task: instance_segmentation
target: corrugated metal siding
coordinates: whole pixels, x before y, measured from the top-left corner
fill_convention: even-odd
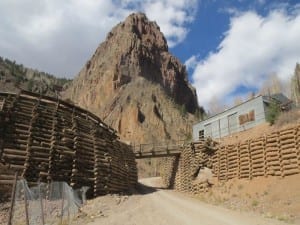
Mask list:
[[[238,122],[237,113],[234,113],[228,116],[228,126],[229,134],[231,134],[237,132],[238,132]]]
[[[212,122],[212,137],[214,138],[218,138],[219,136],[219,120],[215,120],[217,121]]]
[[[193,126],[193,139],[198,141],[199,131],[204,130],[204,134],[206,137],[209,136],[216,138],[222,137],[241,131],[246,130],[259,124],[265,122],[265,112],[263,100],[263,96],[259,96],[240,105],[232,108],[219,114],[204,121],[198,123]],[[207,131],[205,131],[205,124],[207,127],[207,124],[211,124]],[[250,120],[254,118],[253,122]]]
[[[220,119],[220,129],[221,137],[226,136],[229,134],[228,125],[227,117],[224,117]]]
[[[212,125],[210,122],[208,125],[207,123],[204,127],[204,133],[205,137],[212,137]]]

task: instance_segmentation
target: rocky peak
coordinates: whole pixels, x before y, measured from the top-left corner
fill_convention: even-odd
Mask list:
[[[156,23],[148,20],[145,14],[139,13],[137,14],[131,14],[124,22],[120,23],[109,32],[105,41],[99,46],[91,60],[89,60],[84,69],[87,75],[91,74],[93,70],[98,69],[105,70],[107,66],[112,67],[113,89],[117,89],[126,84],[136,77],[142,76],[153,82],[159,83],[164,87],[167,94],[174,99],[177,104],[184,105],[188,112],[194,113],[197,108],[196,91],[188,85],[187,78],[187,73],[184,65],[175,57],[168,52],[168,48],[166,40]],[[109,62],[110,66],[103,63],[104,59]]]
[[[168,115],[168,120],[173,121],[172,117],[177,117],[178,114],[171,112],[175,108],[165,109],[164,104],[171,108],[175,102],[176,107],[193,114],[199,109],[195,90],[189,84],[187,78],[187,73],[184,65],[182,65],[178,59],[169,53],[166,39],[155,22],[149,21],[145,14],[139,13],[129,15],[124,22],[122,22],[115,26],[108,34],[105,41],[101,43],[91,58],[82,69],[67,91],[64,96],[97,114],[121,133],[123,137],[122,132],[133,133],[139,131],[148,133],[153,126],[149,123],[161,124],[162,132],[165,132],[167,137],[174,136],[167,130],[171,128],[166,123],[166,115]],[[122,120],[121,117],[126,115],[131,114],[127,119]]]
[[[160,29],[156,22],[150,22],[144,13],[134,13],[127,17],[127,19],[116,27],[116,30],[118,33],[121,26],[122,32],[130,32],[138,38],[145,47],[162,51],[168,51],[167,41],[166,40],[164,36],[160,31]],[[115,32],[115,30],[112,31]]]

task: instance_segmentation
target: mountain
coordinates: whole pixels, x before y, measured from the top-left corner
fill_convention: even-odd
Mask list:
[[[45,95],[52,96],[57,96],[60,91],[70,83],[70,79],[61,78],[57,78],[53,75],[26,67],[21,64],[18,64],[14,61],[0,57],[0,90],[3,91],[13,92],[17,92],[22,89]]]
[[[102,118],[104,122],[116,129],[120,135],[121,139],[136,143],[150,143],[157,141],[186,139],[191,137],[191,124],[200,118],[204,110],[198,106],[196,92],[194,88],[188,83],[186,68],[177,58],[169,53],[166,40],[157,24],[148,20],[145,14],[137,13],[127,17],[125,21],[118,24],[108,34],[105,41],[99,45],[92,57],[87,62],[62,96],[72,101],[82,107],[90,110]]]

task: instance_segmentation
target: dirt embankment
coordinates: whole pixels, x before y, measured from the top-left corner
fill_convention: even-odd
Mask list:
[[[235,210],[255,212],[265,217],[279,220],[296,224],[300,224],[300,174],[293,175],[284,178],[278,177],[258,177],[251,180],[243,179],[235,179],[225,182],[218,182],[213,186],[209,192],[196,195],[199,199],[210,204],[219,205]]]

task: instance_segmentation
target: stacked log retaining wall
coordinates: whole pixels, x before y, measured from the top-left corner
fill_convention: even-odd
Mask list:
[[[13,175],[16,171],[28,181],[33,183],[38,182],[65,181],[74,188],[78,188],[82,186],[90,186],[89,195],[96,196],[108,193],[115,192],[124,191],[133,186],[137,183],[137,173],[135,157],[131,147],[119,141],[115,131],[102,122],[98,117],[87,111],[64,101],[23,91],[18,94],[6,93],[0,93],[0,185],[10,184],[13,180]]]
[[[290,127],[271,133],[259,138],[235,144],[236,145],[219,145],[213,159],[213,172],[219,180],[226,180],[234,178],[245,178],[250,179],[261,176],[280,176],[282,177],[295,174],[300,173],[300,139],[300,125]]]
[[[182,150],[176,171],[172,171],[175,166],[169,163],[164,163],[163,174],[168,174],[175,173],[176,177],[174,183],[176,189],[186,192],[198,193],[207,190],[211,184],[209,180],[204,180],[198,181],[197,177],[200,170],[206,167],[211,169],[214,177],[220,181],[226,181],[233,178],[246,179],[251,179],[257,177],[278,176],[283,177],[300,173],[300,125],[294,125],[265,135],[262,137],[234,144],[224,145],[221,143],[211,146],[204,140],[186,145]],[[172,183],[168,176],[163,176],[163,179],[166,184]]]

